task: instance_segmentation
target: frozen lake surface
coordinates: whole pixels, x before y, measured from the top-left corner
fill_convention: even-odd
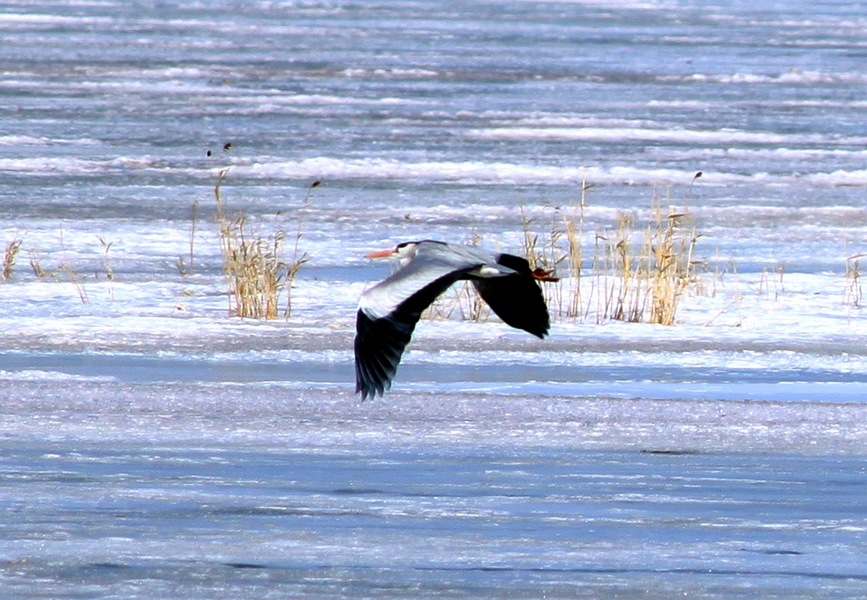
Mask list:
[[[7,3],[0,15],[0,245],[21,244],[0,291],[0,590],[9,598],[675,598],[862,598],[867,590],[867,337],[859,256],[867,250],[867,103],[864,98],[867,19],[859,3],[653,2],[368,3],[215,1],[172,6],[142,2],[20,2]],[[521,253],[526,219],[541,235],[579,210],[583,254],[581,311],[565,314],[575,274],[551,289],[552,333],[540,341],[490,319],[472,323],[458,316],[422,321],[389,394],[363,404],[353,392],[352,342],[357,298],[392,267],[368,262],[364,253],[410,239],[435,238]],[[646,224],[654,203],[687,215],[696,232],[697,283],[684,291],[672,327],[601,319],[592,258],[624,214]],[[222,192],[230,211],[243,211],[257,235],[282,230],[308,257],[292,290],[292,317],[266,321],[229,317],[212,190],[223,167],[230,167]]]
[[[533,397],[458,393],[393,394],[389,401],[360,404],[333,390],[296,391],[272,385],[126,384],[74,380],[62,387],[46,382],[15,382],[3,413],[3,565],[3,588],[14,597],[98,596],[369,597],[678,597],[858,597],[867,583],[864,561],[865,405],[558,396]]]

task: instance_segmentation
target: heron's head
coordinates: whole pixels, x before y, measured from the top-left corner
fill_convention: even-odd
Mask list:
[[[378,258],[395,258],[402,262],[411,259],[416,248],[419,242],[412,241],[414,242],[403,242],[390,249],[377,251],[369,253],[366,257],[371,259]]]

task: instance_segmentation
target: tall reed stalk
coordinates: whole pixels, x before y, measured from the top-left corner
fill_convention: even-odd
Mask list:
[[[845,303],[854,308],[860,308],[863,306],[862,297],[863,299],[861,281],[860,260],[865,257],[867,253],[858,253],[851,256],[847,257],[845,274],[846,282]]]

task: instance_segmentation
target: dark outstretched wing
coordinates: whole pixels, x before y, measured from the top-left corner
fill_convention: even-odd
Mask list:
[[[524,330],[543,339],[550,329],[550,319],[541,288],[533,276],[527,260],[510,254],[500,254],[497,263],[517,272],[512,275],[479,279],[473,282],[480,296],[505,323],[513,327]]]
[[[355,344],[356,393],[361,392],[362,400],[382,394],[390,387],[398,365],[422,312],[442,293],[472,267],[446,273],[424,286],[399,303],[385,316],[377,317],[374,310],[378,303],[367,307],[363,296],[357,316]],[[386,288],[402,280],[387,281],[369,290],[374,298],[395,293]]]
[[[354,346],[355,351],[356,393],[361,392],[363,400],[376,395],[382,395],[390,386],[403,352],[410,340],[416,322],[403,322],[390,316],[377,319],[370,318],[362,309],[357,312],[356,334]]]

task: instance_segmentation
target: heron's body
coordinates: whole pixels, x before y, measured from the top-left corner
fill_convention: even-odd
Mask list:
[[[556,281],[547,271],[531,270],[526,259],[514,255],[489,253],[472,246],[452,245],[435,241],[401,243],[394,250],[375,253],[370,257],[394,256],[399,260],[400,270],[363,293],[358,308],[355,344],[356,391],[362,393],[362,399],[382,394],[390,386],[403,352],[423,311],[450,286],[459,280],[471,280],[481,296],[505,323],[543,338],[549,330],[550,319],[538,281]]]

